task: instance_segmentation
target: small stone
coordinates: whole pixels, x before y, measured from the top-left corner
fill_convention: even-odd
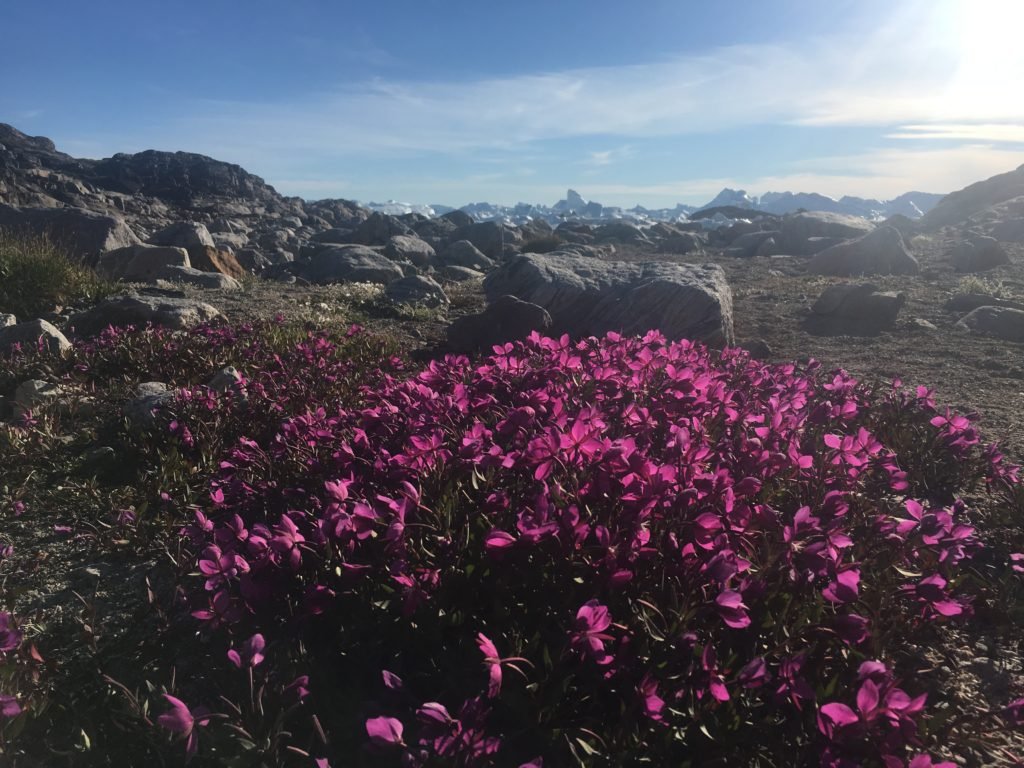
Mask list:
[[[138,427],[148,427],[155,423],[154,411],[172,400],[175,394],[164,382],[145,382],[138,385],[135,390],[135,397],[124,404],[123,413],[130,423]]]
[[[19,385],[15,391],[14,398],[15,406],[23,411],[29,411],[53,402],[67,394],[66,389],[56,384],[41,380],[27,380]]]
[[[217,392],[223,392],[238,386],[242,382],[242,377],[239,371],[232,366],[228,366],[217,372],[207,383],[207,387]]]

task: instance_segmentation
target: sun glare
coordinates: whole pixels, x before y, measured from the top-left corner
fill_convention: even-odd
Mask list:
[[[974,107],[991,117],[1000,116],[1010,119],[1024,117],[1024,99],[1020,94],[1020,84],[1024,76],[1024,47],[1020,43],[1021,32],[1024,27],[1024,0],[959,0],[954,7],[952,31],[957,57],[957,72],[952,84],[950,98],[955,101],[949,106],[962,112],[964,107]]]

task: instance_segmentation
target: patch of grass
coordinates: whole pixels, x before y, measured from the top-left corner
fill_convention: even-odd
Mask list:
[[[483,293],[482,278],[467,281],[447,284],[444,287],[450,302],[450,311],[481,311],[486,304]]]
[[[1014,298],[1011,293],[1001,281],[982,277],[972,274],[964,277],[959,280],[957,287],[957,293],[966,294],[980,294],[1007,299]]]
[[[70,302],[99,299],[113,292],[113,285],[97,276],[90,268],[72,262],[65,251],[45,236],[21,236],[0,230],[0,312],[14,314],[20,320],[31,319]]]

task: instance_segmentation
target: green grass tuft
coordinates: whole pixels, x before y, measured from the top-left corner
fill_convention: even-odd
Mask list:
[[[0,313],[12,313],[20,320],[32,319],[66,304],[83,300],[95,300],[111,293],[114,286],[96,275],[94,271],[70,260],[66,252],[45,236],[26,236],[0,231]]]

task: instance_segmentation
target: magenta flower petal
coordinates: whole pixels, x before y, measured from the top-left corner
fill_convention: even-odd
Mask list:
[[[171,706],[170,710],[161,715],[157,719],[158,724],[170,731],[186,736],[192,733],[195,723],[192,713],[186,704],[179,699],[169,694],[162,694]]]
[[[15,697],[7,695],[0,695],[0,717],[8,718],[12,718],[20,714],[22,710]]]
[[[398,719],[387,717],[378,717],[367,719],[365,726],[368,736],[375,745],[382,747],[392,747],[402,745],[403,725]]]
[[[819,730],[831,739],[835,731],[839,728],[857,723],[859,719],[858,714],[845,704],[834,702],[822,706],[819,712],[818,720]]]

